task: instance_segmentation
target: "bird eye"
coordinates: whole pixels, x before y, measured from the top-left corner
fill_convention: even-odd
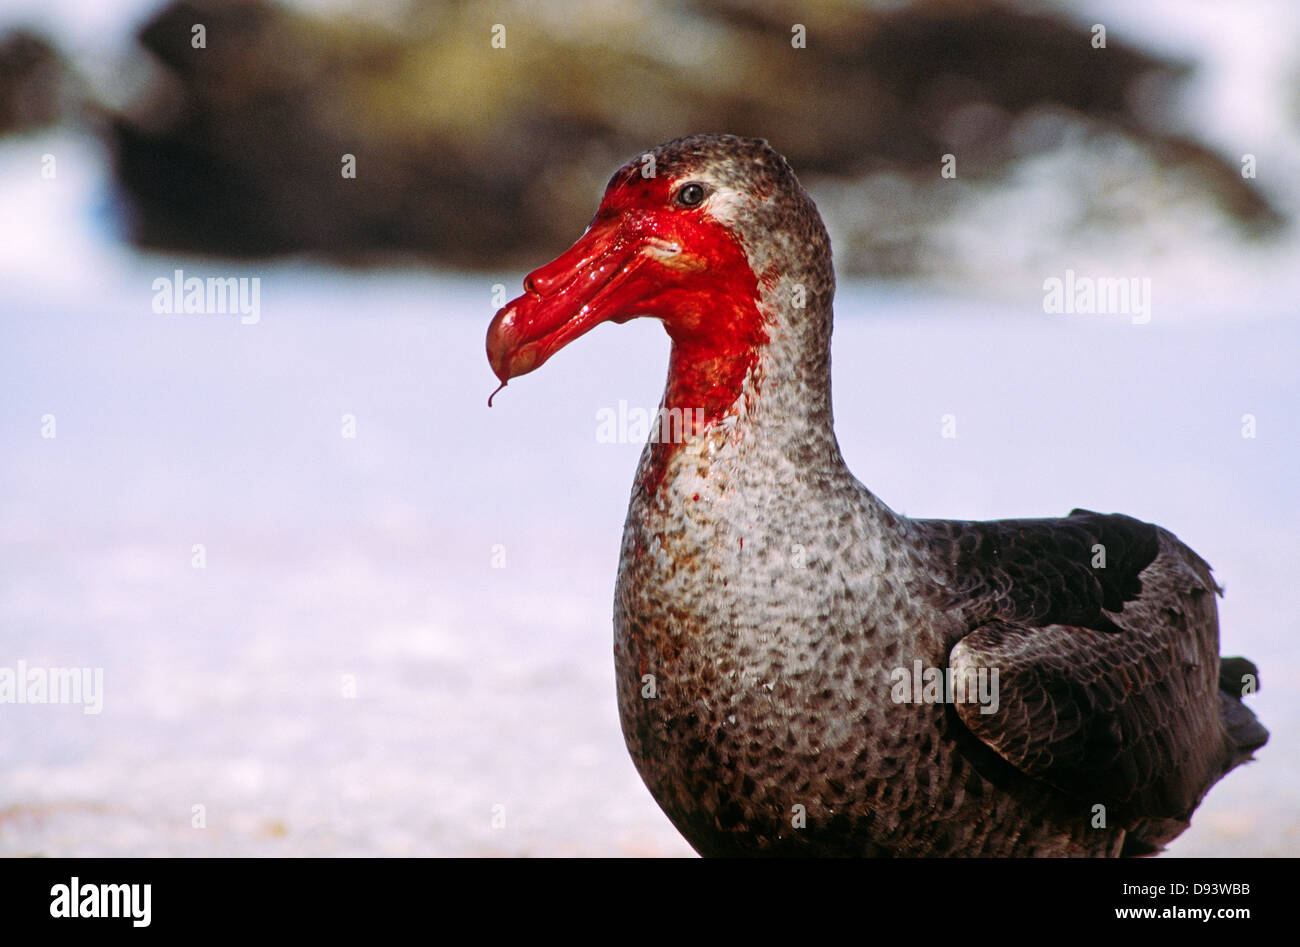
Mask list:
[[[684,184],[677,192],[674,200],[682,207],[695,207],[702,203],[706,195],[705,187],[701,184],[696,182]]]

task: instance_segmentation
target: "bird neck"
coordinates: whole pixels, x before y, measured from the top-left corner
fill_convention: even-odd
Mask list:
[[[715,322],[733,329],[721,338],[669,331],[673,345],[658,427],[652,431],[638,479],[639,490],[653,495],[668,475],[695,469],[694,464],[677,462],[677,455],[689,447],[721,464],[744,453],[748,464],[767,454],[772,460],[782,456],[805,471],[843,469],[843,461],[834,435],[830,388],[831,288],[811,295],[796,275],[772,278],[755,299],[753,313],[729,312]]]
[[[768,339],[759,356],[756,368],[758,382],[746,421],[771,447],[785,451],[812,437],[833,436],[830,354],[832,323],[832,290],[817,294],[807,293],[807,282],[796,275],[776,278],[764,293],[764,309],[769,315]]]

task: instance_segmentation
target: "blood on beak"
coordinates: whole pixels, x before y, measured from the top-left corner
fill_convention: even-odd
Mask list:
[[[665,241],[645,241],[627,233],[616,218],[597,219],[577,243],[554,261],[530,273],[524,280],[525,292],[498,311],[487,332],[486,349],[491,368],[503,383],[539,368],[556,351],[604,321],[624,321],[637,313],[625,311],[635,294],[636,275],[649,257],[662,257],[676,250]]]
[[[685,209],[672,203],[669,196],[677,182],[664,178],[642,180],[638,166],[628,166],[616,174],[594,219],[579,241],[553,261],[529,274],[524,281],[524,293],[497,311],[487,331],[486,350],[491,368],[503,386],[511,379],[537,369],[561,348],[604,322],[622,323],[640,315],[660,318],[677,348],[690,352],[700,365],[710,360],[741,366],[749,363],[752,348],[765,338],[757,308],[757,284],[737,236],[702,207]],[[705,392],[701,400],[714,399]]]

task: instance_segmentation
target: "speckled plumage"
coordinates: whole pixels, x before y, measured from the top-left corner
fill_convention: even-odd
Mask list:
[[[1154,852],[1182,831],[1206,790],[1268,737],[1239,699],[1246,661],[1219,658],[1215,584],[1205,563],[1168,531],[1129,518],[1076,511],[1067,518],[973,523],[912,520],[891,511],[847,471],[832,429],[829,356],[834,286],[829,240],[815,207],[781,156],[760,140],[694,135],[654,150],[659,175],[708,182],[718,195],[709,212],[738,235],[758,282],[768,338],[731,409],[686,445],[648,444],[626,521],[614,611],[618,700],[627,747],[653,796],[692,845],[704,855],[1112,855]],[[974,703],[895,703],[891,675],[920,661],[924,668],[998,669],[999,711],[985,715]]]

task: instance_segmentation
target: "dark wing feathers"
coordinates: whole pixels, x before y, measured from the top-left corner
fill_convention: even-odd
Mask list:
[[[1155,850],[1179,832],[1209,787],[1268,737],[1237,697],[1220,698],[1219,681],[1255,671],[1248,661],[1232,659],[1220,670],[1215,586],[1207,564],[1169,533],[1130,517],[1075,510],[1067,518],[978,522],[917,521],[937,584],[928,594],[941,607],[961,615],[966,633],[951,649],[949,665],[957,677],[984,669],[998,671],[996,712],[985,714],[976,703],[957,703],[954,709],[969,731],[1020,771],[1058,789],[1087,815],[1096,804],[1105,805],[1108,821],[1129,827],[1133,851]]]
[[[1075,510],[1067,518],[979,521],[914,520],[939,575],[935,604],[944,609],[962,609],[973,627],[993,619],[1036,626],[1062,624],[1110,632],[1119,630],[1106,612],[1118,612],[1141,592],[1140,574],[1156,557],[1159,545],[1157,527],[1126,516]]]
[[[1015,767],[1077,799],[1082,808],[1104,804],[1109,819],[1120,823],[1151,817],[1185,820],[1219,772],[1224,737],[1216,721],[1217,702],[1200,714],[1191,709],[1206,704],[1199,678],[1170,663],[1165,642],[1160,637],[1110,633],[1081,628],[1027,628],[994,621],[962,639],[952,650],[949,664],[957,674],[978,667],[999,670],[997,712],[984,715],[977,704],[959,704],[954,708],[969,730]]]

